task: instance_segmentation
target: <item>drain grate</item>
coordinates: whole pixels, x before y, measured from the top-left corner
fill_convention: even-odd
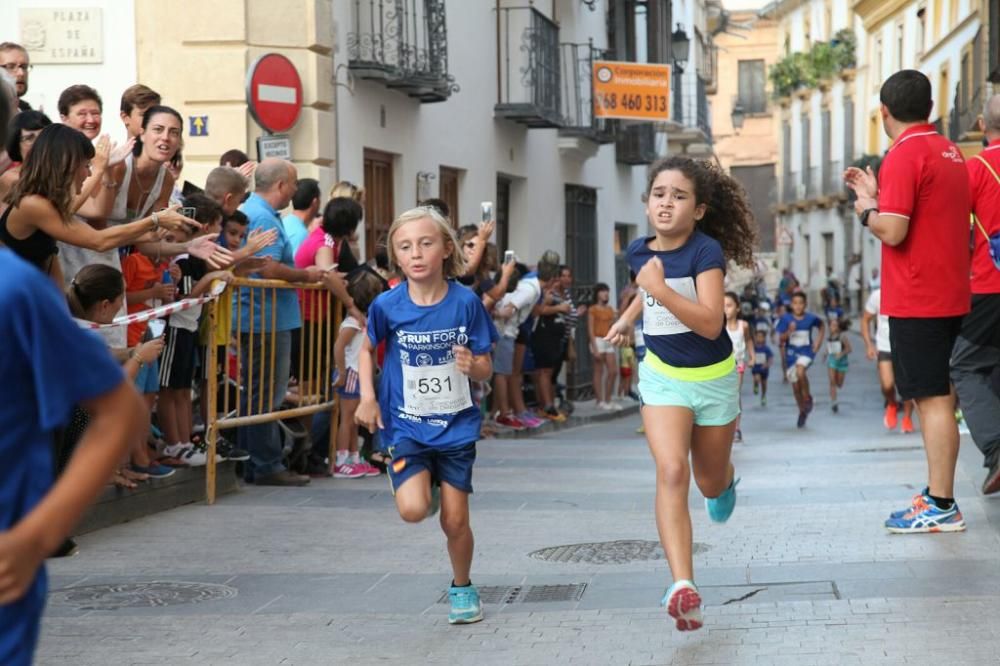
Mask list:
[[[573,544],[545,548],[529,553],[530,557],[548,562],[602,564],[622,564],[639,561],[663,560],[664,556],[661,544],[657,541],[645,540],[621,540],[617,541]],[[693,554],[703,553],[710,547],[702,543],[693,543]]]
[[[502,605],[524,603],[545,603],[575,601],[580,601],[587,587],[586,583],[573,584],[510,586],[482,586],[477,588],[479,593],[481,603]],[[437,603],[449,603],[448,592],[444,592]]]
[[[157,607],[192,604],[235,597],[239,593],[236,588],[224,585],[207,583],[150,581],[152,582],[95,585],[67,588],[54,591],[50,594],[49,602],[55,605],[73,607],[79,610],[90,610],[111,611],[126,608]]]
[[[856,453],[871,453],[896,452],[923,451],[925,447],[917,445],[917,446],[885,447],[858,449],[853,449],[849,452]]]

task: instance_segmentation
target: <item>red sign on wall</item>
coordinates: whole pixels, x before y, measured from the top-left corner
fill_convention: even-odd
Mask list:
[[[246,96],[250,113],[257,123],[265,130],[272,133],[281,133],[290,130],[295,124],[300,114],[303,96],[301,80],[296,68],[289,59],[282,55],[272,53],[262,56],[252,64],[248,71]]]

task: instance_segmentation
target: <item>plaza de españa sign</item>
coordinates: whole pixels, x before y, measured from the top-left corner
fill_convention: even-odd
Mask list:
[[[670,120],[672,104],[670,99],[671,65],[607,61],[594,61],[592,68],[593,110],[594,117],[657,121]]]

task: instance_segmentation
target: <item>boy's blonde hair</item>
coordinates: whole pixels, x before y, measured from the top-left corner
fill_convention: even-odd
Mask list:
[[[356,201],[363,204],[364,194],[364,189],[348,181],[340,181],[333,186],[330,191],[329,198],[332,199],[342,197],[354,199]]]
[[[444,259],[443,274],[446,279],[455,278],[465,274],[465,261],[463,253],[459,251],[459,245],[453,229],[450,224],[436,209],[429,207],[417,207],[402,213],[392,224],[388,232],[386,245],[389,261],[392,266],[401,270],[396,259],[392,240],[396,231],[406,223],[426,218],[433,222],[441,234],[446,247],[450,244],[450,254]]]

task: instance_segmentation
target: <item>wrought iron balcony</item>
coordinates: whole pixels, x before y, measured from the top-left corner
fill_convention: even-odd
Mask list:
[[[353,73],[360,78],[384,82],[387,87],[396,89],[423,102],[437,102],[445,100],[460,88],[448,71],[447,34],[444,0],[354,0],[352,31],[348,33],[347,42],[349,66]]]
[[[599,144],[615,142],[615,124],[613,120],[595,117],[593,111],[592,75],[593,61],[602,59],[605,55],[604,51],[595,48],[589,43],[564,43],[560,45],[562,70],[561,74],[562,90],[561,98],[563,125],[559,131],[560,136],[582,137]]]
[[[706,82],[697,75],[691,76],[683,76],[674,77],[674,122],[682,127],[682,131],[676,138],[683,143],[704,142],[712,145],[711,115],[706,88]]]
[[[658,157],[656,149],[656,135],[655,126],[651,123],[638,124],[622,126],[616,137],[616,159],[618,163],[630,165],[644,165],[653,163]]]
[[[497,117],[507,118],[530,127],[560,127],[564,124],[561,104],[559,27],[533,7],[502,7],[497,11],[498,59],[498,98],[494,109]]]

